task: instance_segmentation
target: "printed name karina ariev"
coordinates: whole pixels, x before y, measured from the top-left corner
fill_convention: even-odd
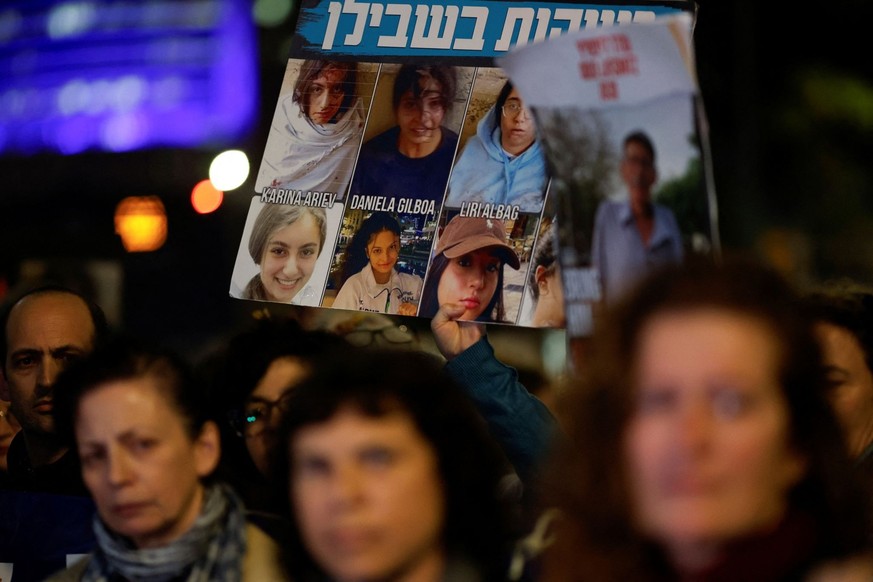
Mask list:
[[[336,193],[330,192],[318,192],[282,189],[280,188],[266,187],[262,189],[261,200],[262,203],[285,204],[291,205],[329,208],[333,206],[336,198]]]

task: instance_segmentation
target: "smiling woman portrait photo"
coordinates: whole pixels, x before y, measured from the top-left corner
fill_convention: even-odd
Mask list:
[[[416,315],[422,284],[422,278],[414,274],[401,272],[396,268],[401,249],[400,228],[398,221],[387,212],[378,211],[371,214],[362,222],[346,249],[344,255],[340,288],[332,307],[337,308],[405,315]]]
[[[328,236],[328,214],[323,208],[277,204],[262,204],[254,197],[238,254],[231,285],[231,295],[242,299],[297,304],[316,305],[320,296],[324,270],[318,261]]]

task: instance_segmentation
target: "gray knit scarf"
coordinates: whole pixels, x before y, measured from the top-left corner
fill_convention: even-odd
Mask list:
[[[179,581],[192,582],[239,582],[242,577],[242,561],[246,548],[244,508],[241,501],[227,485],[219,484],[206,487],[202,510],[191,529],[168,545],[160,548],[136,549],[128,539],[108,529],[97,516],[93,519],[97,545],[87,569],[81,582],[113,582],[117,580],[159,582]]]

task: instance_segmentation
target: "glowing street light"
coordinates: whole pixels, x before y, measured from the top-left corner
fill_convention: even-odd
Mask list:
[[[114,217],[115,227],[115,232],[120,235],[125,250],[129,252],[145,252],[157,250],[164,244],[167,236],[167,218],[164,206],[160,199],[156,196],[125,197],[117,206]]]
[[[209,172],[209,178],[215,188],[224,192],[236,189],[243,184],[248,177],[250,167],[248,159],[245,153],[240,150],[228,150],[221,153],[214,158],[210,165]]]
[[[204,179],[197,184],[193,189],[191,195],[191,203],[196,212],[203,214],[207,214],[212,212],[219,208],[223,201],[224,192],[215,188],[210,179]]]

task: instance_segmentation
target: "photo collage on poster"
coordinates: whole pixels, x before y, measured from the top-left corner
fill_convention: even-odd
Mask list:
[[[362,13],[338,8],[351,3],[311,2],[304,5],[260,165],[230,285],[231,297],[318,307],[432,317],[441,302],[458,302],[468,308],[461,319],[525,326],[563,327],[561,318],[538,316],[536,306],[549,276],[558,288],[553,247],[556,200],[550,200],[550,180],[546,157],[531,110],[502,69],[494,64],[499,51],[478,50],[475,60],[459,49],[436,49],[433,35],[423,38],[426,27],[408,21],[405,51],[396,40],[402,27],[384,49],[384,21],[369,20],[352,40]],[[454,14],[454,48],[470,33],[507,51],[506,31],[535,40],[542,34],[537,28],[524,28],[526,14],[515,16],[503,3],[477,2],[487,15],[485,27],[463,28],[464,12],[447,7],[439,16],[449,22]],[[571,9],[573,3],[533,3],[529,6],[546,7],[568,27],[588,26],[593,9]],[[600,20],[633,17],[633,7],[597,9]],[[432,9],[432,22],[437,22],[437,6],[418,2],[414,18]],[[371,3],[389,10],[392,3]],[[653,15],[650,5],[639,14]],[[471,16],[469,25],[481,21]]]

